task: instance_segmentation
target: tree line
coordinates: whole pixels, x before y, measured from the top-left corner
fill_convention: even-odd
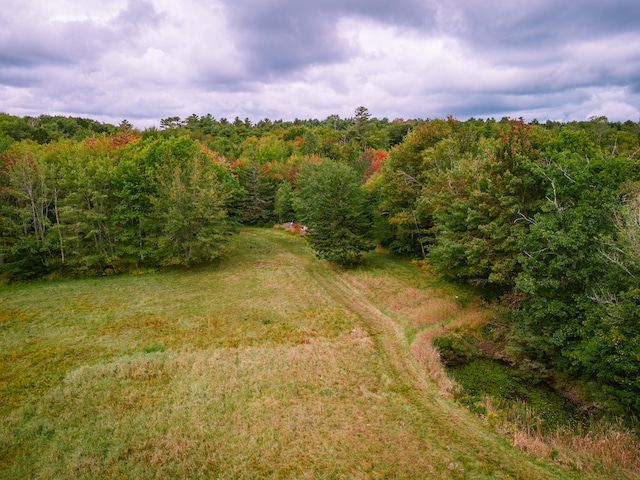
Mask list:
[[[106,274],[164,265],[197,265],[223,255],[225,240],[241,225],[265,225],[294,221],[308,225],[307,238],[320,257],[345,265],[357,264],[374,245],[424,261],[447,280],[469,284],[509,310],[503,327],[512,357],[526,359],[530,367],[541,372],[548,366],[597,383],[629,411],[640,413],[640,287],[640,192],[639,188],[640,122],[609,122],[605,117],[570,123],[485,119],[386,120],[373,118],[363,106],[350,118],[331,116],[324,120],[260,121],[215,119],[211,116],[163,119],[159,129],[135,130],[125,120],[119,127],[88,122],[74,134],[33,133],[44,125],[27,118],[32,130],[20,127],[26,120],[0,114],[0,270],[9,279],[31,278],[54,272],[77,274]]]
[[[607,124],[603,118],[586,123],[562,125],[551,129],[514,120],[501,126],[498,136],[487,136],[471,122],[434,120],[415,127],[401,144],[393,148],[374,182],[379,196],[375,216],[380,239],[397,251],[424,255],[432,269],[447,279],[472,285],[491,298],[499,300],[509,311],[505,335],[511,355],[542,375],[549,366],[599,384],[631,411],[640,413],[640,291],[638,287],[640,260],[638,166],[639,143],[638,126],[629,123],[627,131]]]

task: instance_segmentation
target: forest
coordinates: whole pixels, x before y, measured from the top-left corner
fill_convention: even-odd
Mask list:
[[[225,243],[242,225],[270,227],[293,221],[308,227],[306,238],[318,256],[347,268],[359,265],[363,253],[378,247],[408,257],[449,281],[467,285],[504,312],[492,325],[509,357],[541,376],[551,369],[599,386],[621,415],[640,415],[640,122],[610,122],[605,116],[566,123],[497,119],[377,119],[364,107],[358,107],[350,119],[333,115],[323,120],[262,121],[216,119],[212,116],[167,117],[158,128],[136,129],[126,120],[115,126],[88,119],[56,116],[21,117],[0,113],[0,273],[3,283],[64,276],[109,275],[163,267],[191,267],[212,262],[225,254]]]

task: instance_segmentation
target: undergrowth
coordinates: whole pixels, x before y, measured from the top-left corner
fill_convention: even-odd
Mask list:
[[[616,478],[640,478],[634,472],[640,472],[640,437],[636,428],[637,422],[632,418],[623,419],[612,416],[594,407],[593,400],[576,382],[563,384],[553,377],[553,373],[526,362],[520,365],[509,362],[502,348],[490,339],[495,326],[486,324],[469,329],[450,329],[432,341],[450,375],[457,383],[450,389],[459,403],[490,426],[512,441],[515,446],[542,459],[595,476],[609,473]],[[561,385],[564,390],[555,391],[547,382],[552,383],[557,389]]]

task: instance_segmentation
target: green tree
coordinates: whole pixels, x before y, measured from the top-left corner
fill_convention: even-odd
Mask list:
[[[29,141],[14,143],[3,156],[0,172],[0,255],[4,264],[4,269],[11,278],[28,278],[41,275],[49,269],[49,263],[57,257],[58,249],[56,222],[58,210],[58,189],[55,169],[47,160],[46,153],[41,146]]]
[[[588,301],[584,301],[585,318],[578,328],[580,340],[567,354],[587,378],[595,378],[608,392],[636,415],[640,412],[640,325],[640,289],[637,284],[640,273],[640,196],[636,185],[630,185],[624,190],[623,201],[615,217],[617,235],[610,241],[598,246],[597,251],[605,261],[606,275],[587,287]]]
[[[299,220],[308,227],[307,238],[319,257],[341,265],[349,266],[360,262],[362,253],[372,248],[370,237],[371,222],[366,213],[363,194],[360,188],[360,177],[350,166],[327,159],[316,164],[312,163],[304,164],[297,178],[296,206]]]
[[[274,209],[274,213],[280,223],[288,221],[292,221],[295,219],[294,198],[293,190],[291,184],[287,181],[282,181],[275,194]]]
[[[157,248],[155,255],[156,261],[162,265],[183,265],[187,266],[210,261],[221,255],[223,246],[234,227],[227,214],[227,208],[235,193],[239,188],[236,178],[225,168],[217,163],[201,149],[198,143],[185,136],[181,136],[165,140],[158,146],[163,161],[155,168],[155,192],[151,199],[154,210],[151,218],[156,226],[153,234]]]
[[[421,215],[425,211],[418,208],[425,185],[425,177],[432,166],[425,162],[425,152],[439,142],[452,134],[456,121],[450,120],[435,120],[421,123],[408,133],[403,142],[397,145],[389,152],[389,156],[382,165],[383,178],[381,182],[380,202],[377,207],[377,215],[387,218],[389,226],[383,237],[376,239],[394,251],[408,254],[426,256],[429,232],[433,225],[430,217]]]
[[[245,192],[245,194],[242,204],[242,219],[243,223],[255,225],[265,225],[273,216],[273,211],[275,191],[275,182],[267,176],[266,169],[256,161],[252,160],[239,168],[239,177],[240,183]]]
[[[106,142],[87,142],[81,143],[65,140],[55,144],[55,152],[60,164],[61,183],[65,193],[60,209],[65,229],[65,245],[67,249],[67,262],[70,268],[83,273],[98,273],[108,266],[109,262],[117,257],[116,248],[117,243],[116,232],[112,220],[116,200],[112,183],[115,166],[113,152]]]
[[[600,252],[602,246],[610,242],[615,235],[615,213],[619,208],[619,194],[628,172],[624,161],[617,159],[606,159],[589,141],[584,132],[563,130],[557,140],[550,143],[542,156],[547,160],[539,168],[537,174],[544,184],[544,205],[531,219],[529,232],[523,240],[519,261],[522,269],[516,279],[516,288],[526,295],[520,311],[515,312],[517,337],[530,355],[564,368],[569,366],[567,359],[571,350],[580,343],[581,327],[593,288],[605,278],[611,267]]]
[[[166,117],[168,118],[161,119],[160,123],[161,129],[165,130],[178,129],[184,126],[185,122],[182,121],[179,116]]]
[[[353,121],[353,134],[356,141],[362,145],[363,151],[367,147],[365,138],[370,126],[371,119],[371,115],[368,110],[368,109],[363,106],[359,106],[355,111],[355,115]]]
[[[534,172],[537,167],[538,153],[529,142],[529,127],[522,122],[512,121],[495,146],[483,141],[484,148],[475,148],[473,141],[469,141],[463,129],[450,138],[444,140],[433,150],[434,179],[427,183],[438,185],[436,191],[425,198],[434,219],[435,244],[430,249],[429,258],[440,273],[452,279],[470,281],[479,284],[490,284],[506,288],[511,287],[519,270],[517,257],[521,250],[521,239],[527,233],[534,214],[539,206],[541,194],[541,180]]]
[[[112,173],[112,186],[115,199],[111,221],[114,227],[117,244],[116,255],[124,264],[137,266],[149,263],[153,259],[156,247],[151,238],[151,233],[155,227],[152,220],[154,208],[152,202],[153,195],[157,195],[155,179],[155,168],[146,162],[147,156],[147,150],[156,140],[150,137],[130,142],[117,151],[118,161]]]

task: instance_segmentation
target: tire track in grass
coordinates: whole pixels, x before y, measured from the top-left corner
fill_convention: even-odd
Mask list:
[[[361,318],[364,327],[377,344],[379,351],[396,379],[407,387],[401,391],[404,398],[417,410],[431,432],[428,436],[433,452],[440,449],[439,462],[446,461],[448,470],[457,470],[462,461],[466,467],[460,478],[468,478],[465,474],[481,474],[480,478],[518,478],[536,479],[553,478],[576,478],[564,472],[553,472],[551,467],[531,459],[510,446],[505,440],[483,428],[476,419],[443,395],[438,382],[434,381],[421,356],[420,350],[430,343],[430,335],[420,335],[413,344],[409,345],[403,330],[393,318],[382,311],[366,298],[365,294],[349,281],[349,274],[316,259],[306,263],[305,267],[320,288],[324,289],[331,298]],[[524,462],[529,463],[527,475],[522,476]]]
[[[262,241],[268,241],[277,249],[285,250],[295,261],[296,267],[304,270],[320,289],[338,305],[357,316],[363,328],[373,340],[382,362],[382,368],[391,377],[394,385],[388,392],[401,402],[398,406],[405,414],[406,428],[423,441],[425,446],[424,455],[437,464],[438,478],[545,479],[568,479],[581,477],[538,461],[516,449],[506,440],[483,426],[480,421],[443,394],[439,384],[429,370],[420,348],[430,342],[430,335],[424,332],[410,343],[400,322],[393,319],[394,312],[387,314],[375,305],[375,299],[368,299],[364,289],[350,273],[315,258],[309,247],[301,248],[302,242],[292,242],[275,234],[260,235]],[[375,375],[381,372],[371,372]]]
[[[419,372],[411,358],[411,353],[404,340],[405,336],[402,330],[394,320],[367,300],[363,294],[344,279],[344,273],[326,268],[322,265],[310,265],[308,270],[316,281],[329,295],[346,308],[360,316],[365,323],[368,333],[373,337],[380,340],[380,346],[387,354],[390,365],[406,384],[422,392],[429,398],[435,393],[435,385],[429,385],[424,375]]]

